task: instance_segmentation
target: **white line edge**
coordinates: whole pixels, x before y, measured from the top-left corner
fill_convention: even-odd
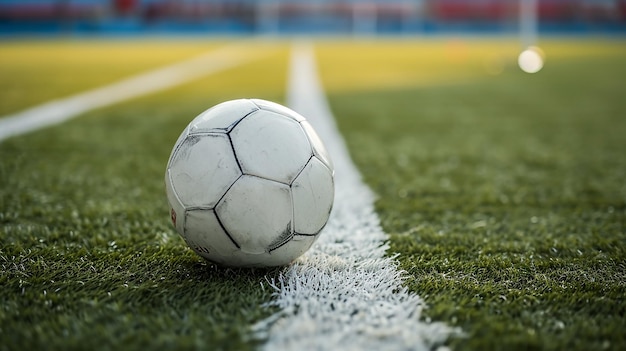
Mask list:
[[[335,164],[336,178],[336,193],[334,206],[329,222],[312,248],[282,273],[272,285],[275,289],[274,298],[268,305],[280,308],[279,312],[253,326],[255,337],[265,340],[262,350],[446,350],[445,342],[453,334],[460,334],[460,330],[441,323],[428,323],[420,316],[425,305],[420,297],[410,292],[403,284],[404,272],[400,271],[394,258],[386,255],[388,238],[381,228],[373,206],[374,195],[363,182],[338,131],[318,77],[312,43],[298,43],[293,47],[288,85],[288,105],[308,119],[323,140]]]
[[[0,118],[0,142],[8,138],[31,132],[39,129],[58,124],[92,110],[160,91],[230,68],[259,57],[258,51],[247,50],[246,54],[241,54],[245,48],[240,44],[233,44],[224,46],[187,60],[144,73],[133,76],[111,84],[64,98],[52,101]]]

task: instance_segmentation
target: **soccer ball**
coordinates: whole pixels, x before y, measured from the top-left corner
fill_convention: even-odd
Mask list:
[[[287,107],[268,101],[257,99],[240,99],[221,103],[199,114],[183,131],[174,146],[168,162],[165,176],[166,192],[171,211],[171,219],[177,231],[195,252],[209,261],[228,266],[278,266],[288,264],[309,249],[328,220],[334,198],[334,169],[330,158],[321,140],[306,119]]]

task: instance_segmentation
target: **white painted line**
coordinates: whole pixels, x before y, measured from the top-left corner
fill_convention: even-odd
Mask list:
[[[61,123],[88,111],[170,88],[243,63],[259,57],[258,52],[246,49],[241,44],[225,46],[194,58],[125,79],[115,83],[65,98],[48,102],[8,116],[0,118],[0,141],[10,137],[26,133],[52,125]]]
[[[316,243],[304,256],[289,267],[274,284],[276,297],[269,304],[281,309],[279,313],[253,326],[257,336],[267,340],[262,348],[266,350],[431,350],[440,347],[450,335],[461,332],[442,323],[429,323],[422,320],[420,315],[425,305],[421,298],[407,290],[403,285],[403,275],[393,257],[384,256],[388,247],[386,234],[382,231],[373,205],[374,197],[371,191],[363,182],[336,127],[317,74],[313,50],[310,44],[299,44],[293,49],[288,93],[288,105],[308,118],[325,143],[335,164],[336,176],[336,194],[334,207],[329,222]]]

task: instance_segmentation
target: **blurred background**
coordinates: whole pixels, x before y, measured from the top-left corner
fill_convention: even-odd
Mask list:
[[[379,35],[456,33],[511,33],[519,30],[520,4],[525,1],[532,2],[536,10],[536,22],[539,33],[574,34],[596,33],[607,34],[626,34],[626,0],[376,0],[146,0],[0,0],[0,34],[4,36],[33,35],[86,34],[90,35],[139,34],[219,34],[230,35],[311,33],[316,34],[346,34]]]

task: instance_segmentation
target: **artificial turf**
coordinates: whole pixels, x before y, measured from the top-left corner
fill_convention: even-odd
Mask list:
[[[385,231],[390,234],[391,253],[399,253],[398,260],[407,274],[407,285],[428,302],[427,317],[461,327],[466,336],[452,339],[451,347],[460,350],[518,350],[527,349],[558,350],[618,350],[626,348],[626,192],[626,101],[622,97],[626,86],[626,49],[621,41],[564,40],[542,43],[547,56],[545,69],[534,75],[525,74],[510,65],[499,75],[476,74],[473,79],[414,87],[401,87],[358,92],[338,92],[330,95],[331,105],[354,158],[365,179],[379,196],[376,205]],[[356,50],[345,57],[346,61],[360,57]]]
[[[263,60],[213,75],[170,91],[92,112],[69,123],[3,141],[0,145],[0,317],[0,350],[71,349],[250,349],[257,343],[250,338],[249,326],[273,312],[262,307],[273,291],[266,282],[276,271],[219,269],[190,251],[171,226],[163,181],[166,162],[174,142],[187,123],[200,112],[224,100],[249,96],[279,101],[283,95],[287,54],[284,47]]]
[[[626,53],[622,41],[557,40],[541,43],[547,58],[545,69],[535,75],[522,74],[514,65],[517,43],[505,40],[430,39],[423,41],[321,41],[316,48],[321,73],[335,116],[365,180],[379,196],[376,205],[391,246],[407,276],[407,286],[427,301],[426,317],[461,327],[467,335],[450,340],[453,350],[504,349],[625,349],[626,244],[626,140],[626,103],[623,99]],[[272,297],[267,281],[279,272],[221,269],[207,263],[191,252],[170,226],[163,186],[164,165],[177,135],[195,115],[214,104],[231,98],[254,97],[283,101],[289,47],[277,46],[273,55],[172,90],[92,112],[65,124],[1,142],[0,150],[0,349],[252,349],[248,326],[272,312],[260,306]],[[121,77],[117,61],[96,60],[97,70],[81,69],[82,79],[63,91],[53,79],[44,93],[19,98],[0,93],[5,112],[107,82],[102,73],[111,70]],[[29,91],[37,80],[13,78],[2,83]],[[39,77],[50,77],[38,60],[32,60],[32,71],[43,70]],[[7,72],[16,63],[9,60],[2,64]]]
[[[0,117],[54,99],[61,98],[110,83],[129,76],[199,55],[223,44],[219,41],[177,40],[105,40],[101,39],[81,40],[74,39],[58,40],[33,40],[24,41],[18,40],[6,40],[0,43],[0,108]]]

